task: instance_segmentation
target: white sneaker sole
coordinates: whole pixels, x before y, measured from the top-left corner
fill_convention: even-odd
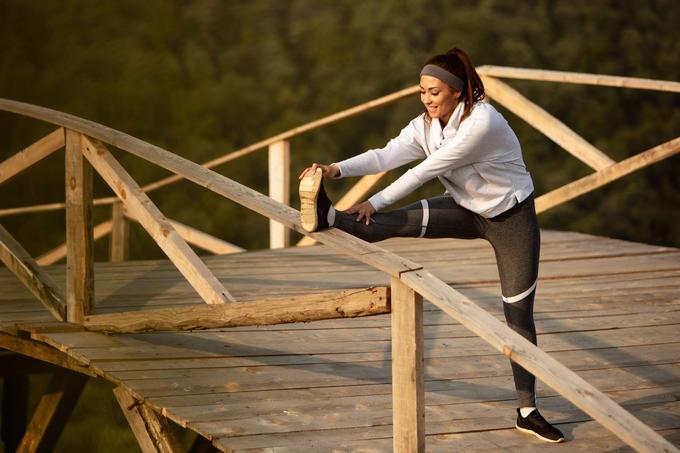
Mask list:
[[[318,227],[318,223],[317,200],[322,178],[322,170],[319,167],[313,175],[307,175],[303,177],[299,185],[299,193],[301,206],[300,210],[301,216],[301,225],[304,230],[310,232],[316,231]]]
[[[565,441],[564,437],[561,438],[557,440],[553,440],[542,436],[534,431],[519,427],[520,426],[516,425],[516,429],[522,432],[533,435],[541,440],[552,443],[560,443]]]

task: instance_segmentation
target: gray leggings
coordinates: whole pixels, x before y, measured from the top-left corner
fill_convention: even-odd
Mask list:
[[[454,238],[469,239],[483,238],[490,242],[494,250],[500,278],[505,318],[508,326],[536,345],[536,331],[533,316],[534,299],[538,270],[540,247],[540,232],[536,217],[533,194],[525,200],[503,213],[493,218],[485,218],[456,204],[450,196],[443,196],[420,201],[398,210],[374,213],[368,226],[364,221],[356,222],[356,215],[337,211],[333,226],[369,242],[374,242],[393,237]],[[520,407],[535,407],[535,377],[519,365],[511,361],[512,369]]]

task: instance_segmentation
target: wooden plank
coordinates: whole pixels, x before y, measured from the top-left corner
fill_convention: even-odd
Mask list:
[[[3,381],[2,396],[2,407],[1,430],[0,435],[4,447],[4,451],[11,452],[16,451],[26,429],[27,421],[29,382],[28,375],[15,375],[4,377]]]
[[[0,184],[4,183],[27,168],[63,147],[65,143],[64,132],[64,128],[59,128],[21,151],[0,163]]]
[[[166,452],[171,453],[184,451],[171,425],[166,418],[155,413],[146,403],[136,400],[123,386],[119,386],[112,390],[137,440],[140,447],[144,453],[149,453]]]
[[[640,451],[653,452],[675,452],[679,450],[600,392],[600,391],[519,335],[468,300],[461,294],[443,283],[427,271],[415,271],[402,274],[401,280],[474,332],[490,344],[555,389],[566,398],[598,421],[628,444]]]
[[[217,255],[229,254],[242,252],[247,250],[243,248],[201,231],[197,229],[173,220],[169,220],[171,224],[176,230],[179,235],[188,243]]]
[[[269,145],[268,152],[268,170],[269,196],[273,199],[286,205],[290,205],[290,142],[286,140],[282,140]],[[270,248],[275,249],[280,248],[284,248],[290,245],[290,231],[282,224],[270,219]]]
[[[36,260],[37,264],[44,266],[53,264],[66,257],[67,255],[67,244],[63,244],[39,256]],[[111,233],[113,224],[112,220],[108,220],[96,225],[93,229],[93,240],[95,241]]]
[[[29,339],[22,338],[4,333],[0,333],[0,347],[45,362],[64,368],[92,376],[96,375],[92,370],[88,369],[88,362],[79,361],[63,353],[52,347],[46,345],[41,342]]]
[[[264,325],[295,322],[305,322],[322,319],[363,316],[390,312],[390,300],[388,288],[383,287],[348,290],[331,295],[327,294],[302,296],[284,299],[273,299],[256,301],[238,302],[214,306],[195,306],[147,310],[140,312],[117,313],[87,316],[83,325],[90,331],[133,332],[152,330],[190,330],[249,325]]]
[[[557,82],[564,83],[583,84],[624,88],[629,88],[664,91],[671,92],[680,92],[680,82],[651,79],[596,74],[558,71],[508,67],[486,65],[477,67],[478,74],[491,77],[511,78],[527,80]]]
[[[524,120],[575,157],[582,161],[594,169],[599,170],[615,163],[612,159],[589,143],[559,120],[508,85],[492,77],[482,76],[486,94],[494,100]]]
[[[394,452],[425,452],[424,345],[423,334],[423,301],[421,296],[395,278],[392,278],[391,288],[393,297],[392,310],[392,344],[393,446]]]
[[[66,174],[66,232],[67,256],[66,299],[67,311],[66,315],[69,322],[81,322],[86,314],[90,313],[94,305],[94,258],[92,212],[92,188],[93,184],[92,169],[83,156],[83,144],[82,135],[74,130],[66,129],[66,140],[65,166]]]
[[[147,231],[205,302],[209,304],[220,304],[235,300],[214,276],[195,253],[179,236],[175,230],[153,203],[143,192],[122,166],[118,163],[101,142],[84,137],[83,153],[97,171],[122,201],[130,212]]]
[[[129,250],[129,222],[125,217],[124,206],[122,202],[118,201],[113,203],[112,208],[110,247],[110,262],[119,262],[128,260]]]
[[[670,157],[680,152],[680,136],[669,141],[649,149],[634,156],[572,182],[541,196],[536,199],[536,212],[540,213],[598,188],[647,166]]]
[[[48,310],[57,320],[64,321],[66,318],[66,299],[61,288],[56,284],[48,274],[44,272],[28,253],[12,236],[1,224],[0,227],[0,258],[7,268],[13,272],[21,282]]]
[[[339,210],[345,210],[366,199],[368,193],[382,178],[388,172],[381,172],[376,174],[363,176],[345,195],[334,204],[334,207]],[[295,245],[300,246],[307,246],[317,243],[310,236],[305,236]]]
[[[41,398],[18,448],[17,452],[24,453],[42,451],[52,451],[87,381],[87,377],[79,374],[64,370],[55,372],[45,392]]]

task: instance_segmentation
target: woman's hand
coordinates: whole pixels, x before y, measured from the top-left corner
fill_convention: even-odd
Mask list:
[[[317,163],[313,163],[310,167],[305,168],[302,172],[299,177],[300,180],[307,174],[314,174],[317,168],[322,168],[322,177],[332,178],[336,176],[341,172],[337,164],[333,164],[327,165]]]
[[[376,211],[375,209],[369,201],[365,201],[350,208],[345,212],[349,214],[358,214],[356,219],[357,223],[363,219],[364,217],[366,225],[369,225],[371,217]]]

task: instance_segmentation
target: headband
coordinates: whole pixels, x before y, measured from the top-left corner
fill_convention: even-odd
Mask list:
[[[462,91],[464,86],[463,80],[446,70],[439,66],[432,64],[426,64],[420,72],[420,76],[426,75],[435,77],[439,79],[458,91]]]

